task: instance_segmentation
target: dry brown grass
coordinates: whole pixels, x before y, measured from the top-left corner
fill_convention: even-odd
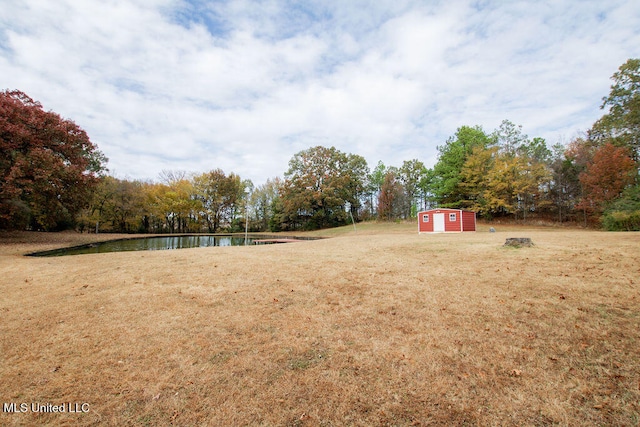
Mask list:
[[[54,244],[36,242],[31,234],[5,236],[0,248],[0,402],[36,403],[86,402],[91,405],[88,414],[0,413],[0,425],[325,425],[638,425],[640,421],[640,234],[515,227],[461,234],[418,235],[413,225],[363,225],[356,234],[348,228],[331,231],[334,238],[294,244],[118,253],[30,259],[19,254]],[[516,249],[502,247],[506,237],[531,237],[536,247]],[[71,242],[74,234],[56,235]]]

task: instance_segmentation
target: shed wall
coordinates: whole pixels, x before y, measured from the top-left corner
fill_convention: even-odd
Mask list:
[[[440,214],[444,215],[444,232],[476,231],[476,217],[475,212],[466,211],[455,209],[434,209],[432,210],[418,212],[418,229],[420,233],[427,232],[434,232],[434,217],[436,214]]]
[[[418,218],[419,232],[433,232],[433,217],[432,213],[428,212],[421,212],[418,214]]]
[[[463,231],[476,231],[476,216],[475,212],[466,211],[462,211],[462,223]]]
[[[452,210],[445,213],[445,232],[462,232],[462,211],[458,210]]]

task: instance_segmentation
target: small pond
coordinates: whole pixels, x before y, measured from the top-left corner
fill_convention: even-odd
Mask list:
[[[310,240],[314,238],[289,237],[285,240],[277,239],[266,240],[274,236],[254,235],[248,235],[246,239],[244,234],[240,235],[177,235],[122,239],[93,243],[84,245],[38,252],[28,254],[28,256],[46,257],[57,256],[129,251],[163,250],[217,246],[242,246],[262,242],[275,242],[301,240]]]

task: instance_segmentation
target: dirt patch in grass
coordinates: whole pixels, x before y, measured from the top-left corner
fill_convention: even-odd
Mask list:
[[[86,235],[47,234],[41,242],[28,233],[0,236],[0,403],[35,404],[88,403],[87,413],[0,413],[0,425],[393,425],[637,425],[640,420],[640,233],[610,233],[574,230],[511,228],[507,231],[456,234],[418,235],[414,226],[401,224],[332,231],[333,239],[253,247],[224,247],[35,258],[21,256],[24,252],[86,242]],[[502,248],[506,237],[528,235],[536,244],[531,248]]]

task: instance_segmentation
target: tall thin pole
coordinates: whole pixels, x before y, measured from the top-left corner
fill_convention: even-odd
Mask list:
[[[345,202],[345,208],[349,213],[351,220],[352,218],[352,223],[355,231],[357,232],[355,222],[352,214],[351,207],[352,206],[350,202]]]
[[[248,234],[248,203],[249,202],[245,203],[245,236],[244,245],[247,246]]]

